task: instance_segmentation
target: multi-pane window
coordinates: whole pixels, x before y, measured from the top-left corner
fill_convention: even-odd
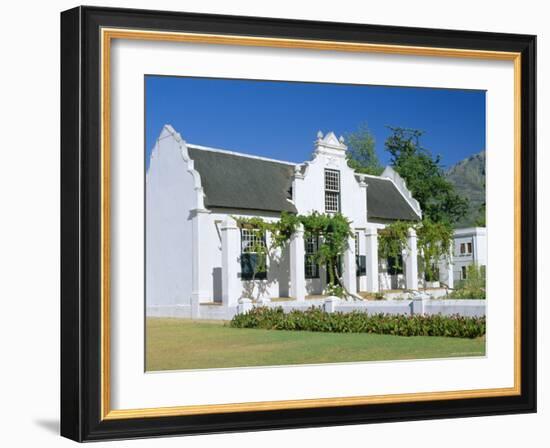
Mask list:
[[[319,264],[315,263],[314,256],[318,251],[319,243],[318,237],[310,236],[305,239],[305,278],[319,278]]]
[[[260,248],[266,248],[265,233],[258,229],[242,229],[241,231],[241,279],[245,280],[256,279],[265,279],[267,275],[264,256],[260,252]]]
[[[325,169],[325,211],[329,213],[335,213],[340,211],[340,172],[337,170]]]
[[[470,242],[466,243],[461,243],[460,246],[460,254],[463,255],[467,255],[472,253],[472,243]]]

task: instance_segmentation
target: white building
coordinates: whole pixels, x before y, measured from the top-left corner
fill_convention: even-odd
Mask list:
[[[478,266],[486,266],[487,262],[487,242],[486,227],[472,227],[468,228],[455,229],[454,234],[453,261],[453,272],[455,280],[461,280],[466,279],[467,267],[474,264]]]
[[[417,248],[414,230],[409,233],[408,250],[404,255],[404,273],[391,276],[386,272],[379,272],[377,231],[394,220],[418,221],[422,218],[420,207],[398,174],[389,167],[379,176],[357,174],[348,165],[346,159],[346,145],[331,132],[324,137],[320,132],[315,142],[312,160],[299,164],[274,160],[189,144],[168,124],[162,131],[153,150],[146,178],[146,294],[147,314],[161,316],[199,316],[200,304],[216,304],[226,309],[236,307],[240,299],[262,300],[289,296],[299,302],[310,296],[322,295],[327,283],[325,268],[306,262],[308,251],[315,251],[316,241],[304,241],[303,232],[298,231],[292,237],[288,247],[268,259],[267,274],[251,279],[250,264],[255,256],[247,251],[252,239],[262,237],[252,231],[238,227],[233,217],[259,216],[267,220],[277,220],[282,211],[305,214],[315,211],[323,213],[340,212],[351,221],[355,235],[342,259],[343,277],[347,289],[352,292],[377,292],[382,282],[386,288],[391,285],[418,290]]]

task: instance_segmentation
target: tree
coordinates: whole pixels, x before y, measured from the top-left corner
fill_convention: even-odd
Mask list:
[[[415,227],[415,223],[406,221],[395,221],[378,232],[378,255],[380,259],[387,260],[393,264],[387,267],[394,270],[401,269],[401,256],[403,252],[408,249],[408,245],[407,241],[409,230]]]
[[[397,221],[387,225],[385,228],[379,231],[378,244],[378,252],[379,258],[393,262],[393,266],[388,267],[392,269],[402,269],[400,258],[403,252],[409,249],[407,239],[410,230],[415,230],[417,235],[418,253],[421,254],[421,263],[420,268],[424,275],[425,279],[429,281],[438,277],[438,262],[451,258],[451,244],[453,235],[453,231],[450,225],[445,222],[432,222],[427,218],[419,223],[404,221]]]
[[[486,204],[485,202],[480,205],[480,206],[478,210],[478,217],[475,222],[475,226],[482,227],[486,227]]]
[[[439,279],[439,270],[437,266],[440,261],[446,260],[450,260],[452,253],[451,247],[453,239],[453,231],[451,226],[446,222],[433,222],[426,218],[420,224],[416,226],[418,249],[421,256],[422,264],[421,269],[424,274],[424,278],[428,281],[433,281]]]
[[[425,217],[434,222],[445,222],[452,225],[467,214],[469,200],[456,193],[454,185],[445,178],[440,156],[433,156],[431,152],[421,146],[420,141],[423,132],[418,130],[395,127],[389,127],[392,133],[385,142],[386,149],[391,155],[390,163],[405,181],[414,198],[418,201]]]
[[[472,264],[467,267],[466,276],[464,280],[460,281],[455,291],[451,294],[451,298],[462,299],[486,299],[486,267],[482,265]]]
[[[478,211],[478,216],[475,222],[475,225],[481,227],[486,227],[486,201],[485,201],[479,206]],[[485,182],[483,182],[483,191],[485,191],[486,187]]]
[[[347,155],[348,165],[357,172],[359,173],[375,175],[380,175],[383,170],[375,150],[375,139],[365,123],[359,126],[358,131],[348,134],[346,137],[348,148]]]

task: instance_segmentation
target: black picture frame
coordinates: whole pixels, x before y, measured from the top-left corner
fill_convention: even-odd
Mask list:
[[[61,13],[61,421],[61,435],[79,441],[306,427],[536,412],[536,147],[536,36],[526,35],[324,22],[91,7],[78,7]],[[521,352],[520,356],[521,395],[513,396],[327,407],[108,420],[101,420],[101,260],[100,247],[101,227],[100,140],[101,136],[100,107],[100,31],[102,27],[121,28],[346,42],[358,42],[412,46],[515,52],[521,53],[521,261]]]

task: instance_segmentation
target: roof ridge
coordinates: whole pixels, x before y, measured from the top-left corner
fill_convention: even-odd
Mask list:
[[[224,154],[232,155],[240,157],[244,157],[271,162],[292,166],[299,165],[296,163],[274,159],[250,154],[242,153],[230,150],[199,145],[191,143],[187,143],[187,146],[193,148],[206,151],[216,152]]]
[[[355,176],[373,178],[381,180],[391,181],[391,179],[387,177],[376,175],[355,172]]]

